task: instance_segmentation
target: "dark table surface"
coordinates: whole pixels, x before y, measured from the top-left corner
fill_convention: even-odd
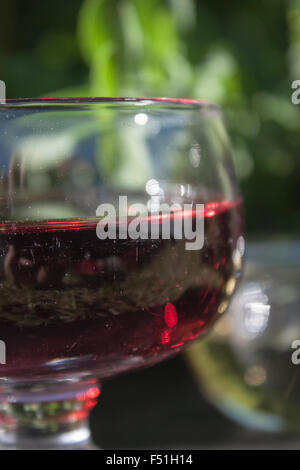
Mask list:
[[[252,448],[267,449],[271,448],[296,449],[300,447],[300,436],[294,436],[279,434],[268,434],[243,428],[232,422],[221,414],[210,404],[202,396],[183,356],[180,355],[153,367],[124,375],[105,382],[99,404],[94,410],[91,417],[91,425],[94,441],[104,449],[245,449]]]

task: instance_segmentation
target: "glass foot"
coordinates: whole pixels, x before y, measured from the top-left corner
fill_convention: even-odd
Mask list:
[[[21,384],[10,386],[0,386],[0,449],[49,449],[66,450],[70,449],[87,450],[93,450],[97,448],[92,442],[88,422],[90,412],[94,407],[100,394],[100,387],[96,381],[91,381],[69,382],[65,381],[56,383]]]

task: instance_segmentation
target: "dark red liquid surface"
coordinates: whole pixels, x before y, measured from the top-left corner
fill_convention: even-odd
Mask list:
[[[4,224],[0,225],[0,338],[6,345],[6,364],[0,366],[0,377],[27,379],[58,376],[65,377],[80,373],[107,377],[128,369],[156,362],[176,351],[192,340],[204,334],[215,318],[219,316],[231,294],[240,269],[239,262],[235,267],[233,254],[242,231],[241,207],[239,203],[206,204],[205,219],[205,240],[203,248],[198,251],[189,251],[185,249],[186,240],[98,240],[94,222],[82,220],[53,222]]]

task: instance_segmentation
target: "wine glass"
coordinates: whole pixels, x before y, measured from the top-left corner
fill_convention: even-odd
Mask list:
[[[56,99],[9,100],[0,106],[0,440],[4,448],[92,448],[87,422],[90,410],[96,405],[102,380],[125,371],[154,364],[182,350],[185,345],[205,334],[214,320],[224,313],[240,274],[244,242],[242,204],[232,166],[230,145],[218,107],[205,101],[158,98],[86,98]]]
[[[226,316],[221,321],[214,325],[212,334],[204,341],[193,344],[188,352],[188,359],[207,399],[217,407],[220,411],[239,424],[254,430],[269,433],[268,441],[273,444],[280,441],[281,446],[287,437],[289,446],[298,445],[300,426],[300,409],[298,401],[300,388],[299,372],[300,323],[299,318],[300,296],[299,292],[300,270],[300,241],[278,235],[251,241],[247,246],[247,261],[245,265],[243,280],[237,291]]]

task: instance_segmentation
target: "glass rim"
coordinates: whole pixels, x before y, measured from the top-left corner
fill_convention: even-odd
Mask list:
[[[221,111],[220,106],[208,100],[202,99],[180,98],[158,97],[41,97],[37,98],[28,98],[6,99],[1,102],[0,100],[0,109],[4,107],[29,107],[32,105],[36,107],[40,105],[42,107],[50,105],[68,104],[72,105],[97,104],[115,104],[145,106],[159,105],[158,106],[168,105],[172,107],[181,107],[191,109],[211,109]]]

